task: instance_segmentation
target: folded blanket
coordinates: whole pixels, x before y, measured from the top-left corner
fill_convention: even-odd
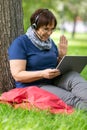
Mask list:
[[[71,106],[68,106],[65,102],[55,95],[50,92],[47,91],[43,89],[36,86],[32,86],[30,87],[20,88],[16,88],[11,90],[7,92],[2,93],[2,95],[0,97],[0,103],[6,103],[11,105],[15,108],[16,108],[20,107],[25,109],[29,109],[29,110],[33,108],[33,107],[38,108],[42,110],[47,110],[52,113],[56,114],[57,113],[65,113],[69,114],[75,111],[74,110]]]

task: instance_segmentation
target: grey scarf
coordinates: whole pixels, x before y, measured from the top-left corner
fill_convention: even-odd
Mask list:
[[[26,33],[26,34],[28,37],[32,42],[35,46],[41,50],[49,50],[52,46],[52,41],[49,37],[47,41],[41,41],[36,35],[33,28],[31,27],[29,27]]]

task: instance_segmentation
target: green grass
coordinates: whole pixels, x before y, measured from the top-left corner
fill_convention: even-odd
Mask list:
[[[30,111],[26,110],[18,109],[13,109],[12,107],[5,105],[0,104],[0,130],[87,130],[87,113],[82,111],[78,111],[80,110],[74,112],[74,113],[70,115],[62,114],[58,114],[54,115],[49,113],[45,111],[38,111],[38,112],[35,110]]]
[[[69,115],[62,114],[58,114],[54,115],[49,113],[45,111],[27,110],[19,109],[15,109],[11,107],[6,105],[0,104],[0,130],[87,130],[87,112],[84,112],[80,110],[76,110],[73,114]],[[73,39],[71,38],[71,34],[67,33],[65,33],[65,35],[69,41],[68,55],[87,55],[87,34],[76,34],[75,38]],[[57,31],[52,35],[52,36],[55,42],[58,43],[60,35],[62,34]],[[81,74],[83,77],[87,79],[87,67],[86,67]]]

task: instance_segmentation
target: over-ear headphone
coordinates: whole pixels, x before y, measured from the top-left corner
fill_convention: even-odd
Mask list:
[[[49,9],[45,9],[43,10],[37,15],[35,19],[35,23],[33,23],[32,27],[35,29],[37,29],[38,22],[41,14],[46,10],[47,10]]]
[[[32,28],[37,29],[37,27],[36,23],[33,23],[32,26]]]

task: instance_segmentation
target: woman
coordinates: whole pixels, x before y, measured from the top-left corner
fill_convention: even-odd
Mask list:
[[[56,95],[66,102],[67,104],[80,109],[86,109],[87,107],[87,81],[86,81],[76,72],[70,72],[66,74],[62,75],[61,74],[61,73],[56,67],[58,63],[61,59],[63,56],[67,54],[67,41],[65,37],[63,36],[60,37],[59,47],[58,49],[54,42],[50,37],[50,36],[54,30],[57,24],[56,18],[55,17],[52,12],[47,9],[37,9],[32,15],[30,19],[31,25],[25,34],[15,39],[9,48],[8,52],[9,54],[10,67],[12,75],[15,81],[16,86],[17,88],[31,86],[35,85],[55,94]]]

